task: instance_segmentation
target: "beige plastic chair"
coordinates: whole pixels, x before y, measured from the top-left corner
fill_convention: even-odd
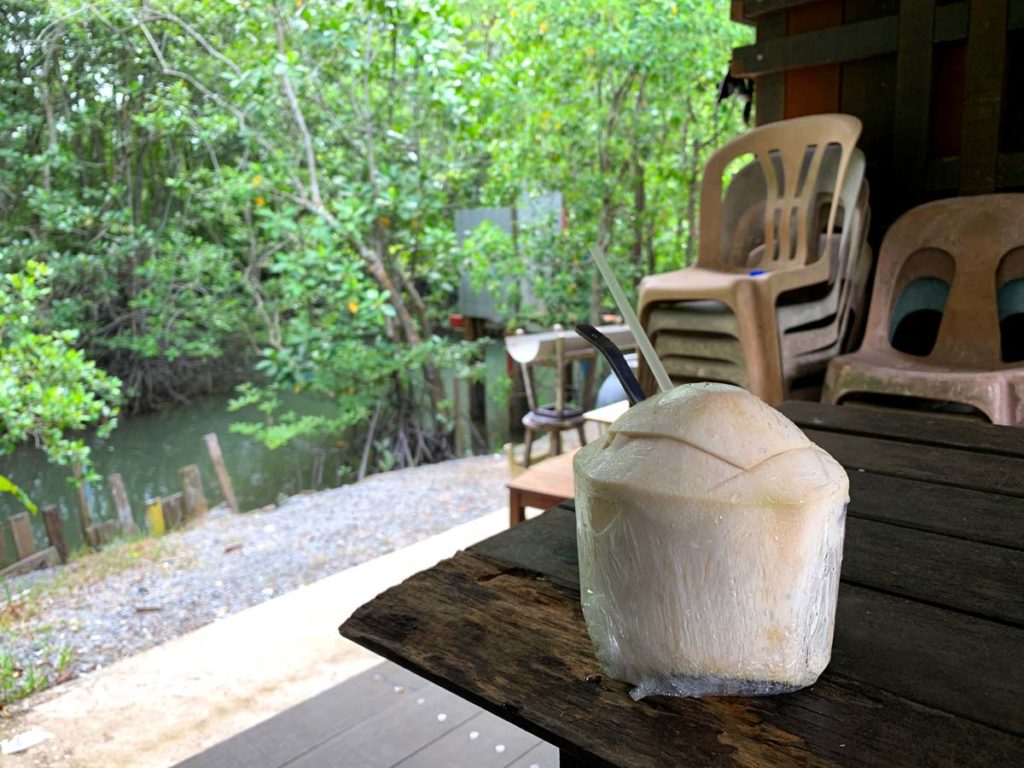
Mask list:
[[[720,367],[715,369],[715,380],[746,386],[746,368],[735,315],[719,302],[685,302],[686,309],[663,305],[651,310],[647,331],[661,360],[671,358],[669,375],[676,384],[703,379],[697,373],[706,373],[708,363],[732,363],[731,375],[722,374]],[[850,350],[849,342],[858,337],[858,329],[863,326],[866,307],[866,289],[873,261],[870,246],[861,238],[860,251],[854,251],[850,259],[854,274],[835,286],[828,297],[815,303],[827,308],[830,304],[838,310],[828,325],[808,330],[796,330],[781,335],[785,397],[789,397],[794,380],[823,375],[830,358]],[[646,381],[651,372],[645,369],[640,372],[642,386],[654,386]],[[780,314],[789,307],[778,307]]]
[[[828,324],[822,325],[819,320],[813,329],[789,331],[781,336],[783,371],[787,384],[796,378],[824,371],[829,358],[851,350],[850,342],[856,340],[865,321],[867,288],[873,262],[873,253],[866,238],[869,227],[870,211],[866,204],[868,192],[866,181],[861,191],[863,204],[858,204],[857,215],[861,220],[850,230],[853,246],[843,264],[838,290],[832,293],[827,308],[834,311]],[[789,308],[781,307],[779,313]]]
[[[827,237],[832,235],[842,187],[862,124],[856,117],[836,114],[811,116],[765,125],[735,139],[716,153],[707,164],[701,192],[701,236],[697,266],[648,278],[641,283],[640,318],[645,323],[648,309],[660,302],[707,298],[725,303],[735,315],[747,370],[748,388],[769,403],[780,403],[783,396],[781,356],[776,313],[777,297],[789,291],[829,282],[833,275],[833,258],[816,258],[819,229],[816,225],[817,181],[826,147],[838,144],[840,153],[825,232]],[[764,247],[756,263],[736,261],[723,254],[720,224],[722,201],[722,177],[730,161],[745,154],[753,154],[766,180],[764,215]],[[763,270],[763,275],[750,275],[751,269]]]
[[[721,212],[720,255],[723,263],[752,266],[762,261],[765,244],[764,214],[767,189],[764,173],[756,161],[745,166],[733,176],[726,193]],[[835,279],[843,268],[849,268],[848,253],[867,235],[863,221],[868,212],[864,154],[858,149],[854,149],[842,184],[840,198],[844,213],[842,243],[838,246],[841,257],[831,263],[829,286],[835,287]],[[840,294],[830,290],[824,298],[814,301],[799,301],[786,306],[784,296],[777,312],[779,329],[783,331],[823,319],[837,312]],[[819,200],[831,201],[840,157],[839,146],[829,146],[825,151],[816,185]],[[828,238],[820,237],[818,247],[818,259],[824,254],[823,246]],[[811,203],[808,215],[813,215],[815,203]],[[726,314],[729,310],[722,305],[721,311]],[[818,229],[812,224],[812,232]]]
[[[822,401],[835,404],[854,393],[875,393],[965,404],[982,411],[995,424],[1024,426],[1024,362],[1006,362],[1002,360],[997,291],[1008,282],[1024,277],[1024,194],[996,194],[942,200],[920,206],[903,215],[888,231],[882,244],[864,341],[859,351],[830,361]],[[951,284],[934,345],[927,355],[919,356],[897,351],[890,342],[892,312],[905,287],[920,277],[937,277]]]
[[[863,259],[870,216],[870,209],[868,205],[868,186],[864,178],[865,161],[862,153],[858,149],[854,154],[843,187],[841,198],[844,211],[843,227],[834,264],[835,272],[832,276],[831,288],[826,297],[819,301],[782,305],[776,308],[780,333],[789,334],[791,344],[798,344],[793,349],[794,354],[815,349],[819,338],[824,338],[824,332],[813,334],[803,342],[798,342],[797,337],[805,334],[795,329],[807,324],[819,322],[833,316],[842,316],[848,303],[856,298],[851,289],[854,285],[854,279],[864,267]],[[833,337],[839,335],[839,323],[832,327]]]
[[[788,387],[795,379],[823,373],[830,359],[851,350],[859,338],[860,329],[864,327],[867,304],[865,300],[873,259],[871,247],[865,243],[856,273],[848,284],[852,299],[846,302],[842,314],[837,314],[830,325],[817,329],[786,334],[782,339],[784,377]]]
[[[759,262],[763,250],[764,232],[763,224],[766,187],[764,175],[758,163],[752,162],[740,169],[732,178],[722,206],[721,248],[723,262],[748,264]],[[866,230],[862,222],[868,212],[863,153],[855,148],[848,168],[841,196],[844,212],[842,243],[854,243],[862,240]],[[738,323],[728,307],[720,302],[694,302],[678,308],[685,312],[691,309],[700,314],[688,321],[675,315],[665,317],[664,330],[722,333],[738,336]],[[824,298],[813,301],[803,301],[778,307],[779,327],[783,331],[823,319],[837,312],[840,294],[830,291]],[[817,185],[819,196],[829,200],[834,186],[839,152],[826,151]],[[845,261],[832,266],[850,270]],[[819,254],[827,239],[822,236],[819,240]],[[846,256],[849,244],[839,249]],[[649,335],[659,329],[648,329]]]
[[[838,244],[833,241],[836,277],[843,279],[841,283],[835,280],[824,298],[777,307],[780,331],[782,331],[784,371],[788,362],[787,355],[818,350],[836,340],[826,334],[841,335],[845,324],[838,320],[848,315],[847,302],[857,301],[856,315],[861,316],[865,282],[871,261],[860,258],[866,239],[866,219],[869,214],[866,183],[863,179],[864,161],[862,152],[855,150],[844,184],[842,195],[844,213],[843,234]],[[653,309],[647,331],[659,355],[687,355],[703,359],[730,361],[744,366],[742,348],[738,342],[739,330],[735,315],[721,302],[698,302],[679,304],[673,310]],[[755,195],[765,193],[764,177],[757,164],[749,164],[735,176],[726,195],[725,216],[732,222],[747,220],[746,226],[736,224],[736,241],[755,254],[764,235],[748,222],[753,211],[763,217]],[[835,317],[833,324],[811,331],[792,331],[788,329],[830,318]],[[834,181],[834,157],[832,173],[819,178],[819,190],[831,191]],[[742,205],[748,206],[747,214],[740,214],[737,209]],[[827,239],[822,237],[818,248],[824,248]],[[733,194],[738,187],[743,191],[740,195]],[[735,245],[728,248],[735,253]],[[853,287],[850,280],[858,281]]]
[[[713,380],[745,386],[746,374],[735,315],[717,302],[686,302],[691,306],[684,313],[671,306],[664,306],[652,309],[646,330],[670,378],[675,385],[697,381]],[[642,361],[638,368],[638,376],[642,387],[649,392],[656,387],[649,369]]]

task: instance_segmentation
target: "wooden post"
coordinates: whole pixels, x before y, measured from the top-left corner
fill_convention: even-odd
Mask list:
[[[234,493],[233,486],[222,455],[216,433],[205,434],[204,439],[218,479],[224,498],[233,513],[239,513],[238,503]]]
[[[165,525],[165,529],[169,531],[180,526],[183,518],[183,494],[179,492],[163,498],[163,517]]]
[[[182,485],[186,522],[206,515],[208,511],[208,505],[203,488],[201,476],[198,466],[193,464],[180,469],[178,474]]]
[[[89,545],[94,548],[99,548],[104,546],[115,538],[119,527],[118,522],[113,520],[109,520],[93,524],[88,530],[87,540]]]
[[[163,514],[162,501],[160,498],[146,500],[146,516],[150,535],[157,536],[162,536],[165,532],[165,523]]]
[[[122,477],[119,473],[114,473],[108,476],[108,482],[110,486],[122,532],[127,535],[135,535],[139,533],[138,527],[134,520],[124,485]]]
[[[9,561],[7,549],[6,534],[2,522],[0,522],[0,566],[4,566],[8,564]]]
[[[61,563],[67,562],[68,552],[66,542],[64,538],[62,523],[59,511],[57,507],[52,505],[42,507],[41,512],[42,517],[47,533],[50,544],[56,549]]]
[[[10,517],[9,520],[15,544],[17,560],[21,560],[35,553],[37,548],[32,531],[28,512],[22,512]]]
[[[73,465],[73,474],[76,481],[76,490],[80,516],[80,523],[83,541],[88,543],[89,537],[89,530],[92,524],[91,519],[86,488],[81,465],[77,463]]]

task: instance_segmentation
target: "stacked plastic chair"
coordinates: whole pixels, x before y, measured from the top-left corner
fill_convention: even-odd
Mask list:
[[[645,278],[640,285],[639,314],[670,376],[676,381],[715,380],[742,385],[771,404],[781,402],[798,380],[823,374],[829,357],[846,350],[864,315],[864,299],[872,258],[865,240],[870,212],[862,153],[854,148],[861,129],[860,121],[848,115],[817,115],[765,125],[741,136],[718,151],[707,164],[701,192],[700,235],[697,266]],[[723,199],[723,177],[730,163],[751,154],[755,160],[734,174]],[[652,388],[649,371],[641,366],[641,382]],[[841,231],[834,230],[841,211]]]
[[[833,359],[829,365],[822,401],[833,404],[858,395],[893,396],[931,403],[956,404],[976,409],[997,425],[1024,426],[1024,351],[1020,331],[1024,307],[1024,194],[995,194],[940,200],[912,209],[891,225],[882,243],[864,341],[858,352]],[[902,344],[897,340],[900,326],[922,311],[938,316],[929,335],[926,324],[916,326]]]

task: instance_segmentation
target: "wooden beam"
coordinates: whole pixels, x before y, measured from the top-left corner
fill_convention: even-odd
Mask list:
[[[87,532],[87,541],[92,548],[99,548],[104,546],[115,538],[118,530],[118,522],[114,520],[109,520],[96,523],[90,526]]]
[[[894,52],[899,48],[899,17],[894,15],[872,19],[778,39],[760,41],[753,45],[734,49],[732,71],[736,77],[759,78],[765,75],[792,69],[857,60]],[[965,39],[968,35],[970,13],[992,14],[993,3],[987,1],[970,4],[965,0],[936,7],[934,15],[933,42],[942,43]],[[1011,31],[1024,29],[1024,0],[997,0],[1003,10],[1004,28]]]
[[[35,553],[37,549],[34,537],[32,530],[29,516],[27,512],[22,512],[8,518],[15,544],[16,557],[21,560]]]
[[[172,530],[180,526],[184,515],[183,493],[179,492],[163,498],[162,503],[164,523],[165,530]]]
[[[108,476],[108,480],[114,500],[120,525],[124,535],[137,535],[139,531],[132,514],[122,477],[119,473],[114,473]]]
[[[999,155],[997,159],[996,186],[1000,189],[1024,187],[1024,152],[1018,153],[1004,153]]]
[[[971,3],[968,38],[965,107],[963,122],[963,145],[960,157],[960,192],[967,194],[993,192],[996,186],[996,172],[1007,40],[1007,0],[986,0]]]
[[[948,158],[934,159],[928,162],[926,188],[930,191],[945,191],[956,190],[958,181],[960,177],[960,159],[956,157]],[[1024,152],[1016,153],[1002,153],[997,156],[995,181],[996,191],[1024,187]]]
[[[24,558],[0,571],[0,578],[29,572],[45,566],[54,566],[60,563],[59,556],[55,547],[51,546],[34,553],[28,557]]]
[[[811,4],[818,0],[744,0],[742,3],[742,16],[748,19],[753,20],[769,14],[778,14],[789,9]]]
[[[53,505],[42,507],[41,513],[50,543],[56,550],[59,556],[60,562],[67,562],[68,551],[63,532],[62,522],[58,508]]]
[[[1009,30],[1018,30],[1024,28],[1024,0],[1009,0],[1008,7],[1008,17],[1007,22]]]
[[[743,16],[743,0],[730,0],[730,20],[737,23],[749,23],[747,19]]]
[[[946,43],[964,39],[967,34],[969,11],[969,3],[965,0],[937,7],[934,11],[934,43]],[[901,0],[901,15],[903,10],[903,4]]]
[[[239,513],[239,506],[233,489],[233,485],[224,460],[216,433],[204,434],[204,441],[207,447],[224,498],[233,513]]]
[[[733,53],[733,73],[739,77],[758,78],[765,75],[789,70],[868,58],[890,52],[897,48],[899,29],[898,17],[890,16],[847,25],[828,28],[782,38],[735,49]]]
[[[907,204],[913,204],[921,200],[927,159],[932,72],[933,38],[935,0],[903,0],[900,5],[897,62],[897,83],[893,130],[893,155],[896,179]]]
[[[194,464],[179,469],[179,476],[182,487],[186,521],[190,522],[195,519],[206,515],[208,511],[208,505],[203,487],[201,475],[198,466]]]
[[[778,73],[765,76],[758,80],[754,92],[756,125],[761,125],[782,120],[785,116],[785,73]],[[786,20],[783,14],[766,18],[757,25],[758,42],[762,42],[784,38],[786,33]]]
[[[88,541],[88,532],[92,524],[85,478],[81,465],[77,463],[73,465],[73,475],[75,480],[76,496],[79,508],[80,525],[83,541]]]

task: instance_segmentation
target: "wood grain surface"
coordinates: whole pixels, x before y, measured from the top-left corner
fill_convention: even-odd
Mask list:
[[[655,696],[634,703],[625,684],[605,677],[593,653],[579,604],[579,576],[572,502],[491,538],[388,591],[357,611],[341,629],[344,635],[561,748],[565,764],[630,766],[959,766],[1024,765],[1024,555],[1024,451],[1015,434],[935,417],[916,422],[849,408],[791,405],[782,408],[851,471],[851,493],[832,661],[816,685],[792,694],[759,698],[681,699]]]

